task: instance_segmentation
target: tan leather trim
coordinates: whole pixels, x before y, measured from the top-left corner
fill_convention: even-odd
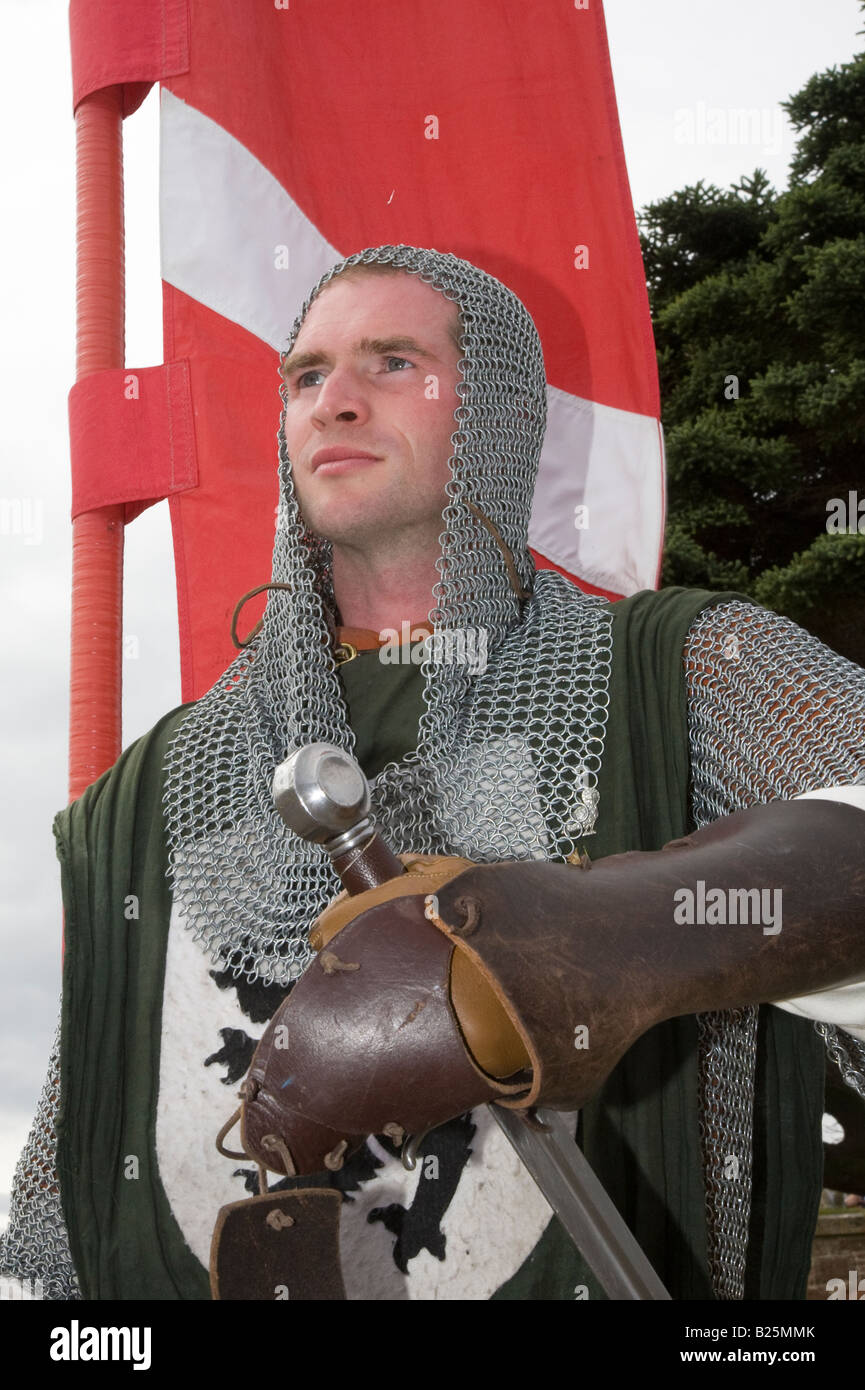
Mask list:
[[[425,856],[414,854],[404,854],[397,856],[406,867],[406,873],[356,896],[351,896],[344,890],[314,921],[310,930],[310,943],[315,952],[320,952],[337,932],[363,912],[383,902],[403,897],[433,893],[467,869],[475,867],[473,861],[455,856]]]
[[[472,949],[471,942],[459,937],[459,923],[450,924],[435,913],[427,913],[427,919],[453,942],[455,948],[451,963],[451,982],[456,972],[464,991],[460,993],[460,1002],[468,1013],[471,1036],[463,1029],[464,1037],[475,1061],[480,1064],[475,1048],[487,1059],[483,1070],[498,1079],[515,1075],[518,1070],[529,1072],[522,1093],[514,1098],[500,1097],[494,1102],[514,1109],[527,1109],[536,1103],[542,1084],[541,1058],[513,1005],[504,992],[501,984],[489,970],[478,953]],[[493,1069],[513,1064],[511,1071],[497,1072]],[[455,1013],[462,1028],[456,1001],[452,999]]]
[[[528,1050],[491,982],[480,973],[474,960],[458,944],[451,959],[450,988],[451,1003],[468,1048],[478,1066],[485,1072],[498,1080],[502,1080],[530,1067]]]

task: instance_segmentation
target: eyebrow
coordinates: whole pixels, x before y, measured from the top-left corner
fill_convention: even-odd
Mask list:
[[[351,350],[354,356],[370,355],[381,356],[409,353],[430,360],[435,360],[434,355],[410,336],[396,336],[382,339],[361,338]],[[331,363],[332,357],[327,352],[304,352],[289,354],[281,364],[281,373],[285,379],[298,372]]]

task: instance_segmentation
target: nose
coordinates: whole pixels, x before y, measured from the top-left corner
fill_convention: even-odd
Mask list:
[[[325,379],[317,393],[312,415],[313,423],[322,428],[334,422],[365,422],[369,417],[369,404],[359,375],[349,368],[334,368]]]

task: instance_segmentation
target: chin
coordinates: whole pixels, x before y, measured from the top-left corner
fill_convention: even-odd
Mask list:
[[[360,544],[372,537],[380,535],[382,530],[384,518],[378,517],[359,519],[356,512],[350,517],[327,515],[318,515],[312,520],[306,522],[307,528],[311,534],[320,539],[328,541],[335,545],[343,545]]]
[[[309,531],[316,536],[335,542],[343,538],[349,540],[354,535],[364,534],[386,522],[388,514],[387,509],[379,505],[371,509],[369,505],[373,499],[366,493],[360,492],[353,496],[348,489],[343,489],[341,495],[319,496],[308,498],[306,507],[299,498],[300,514]]]

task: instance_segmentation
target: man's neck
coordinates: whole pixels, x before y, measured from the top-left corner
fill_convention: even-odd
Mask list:
[[[373,552],[333,546],[333,576],[334,594],[343,626],[380,631],[386,628],[400,630],[402,622],[423,620],[436,603],[431,590],[440,577],[435,563],[441,552],[437,538],[423,546],[394,546]]]

